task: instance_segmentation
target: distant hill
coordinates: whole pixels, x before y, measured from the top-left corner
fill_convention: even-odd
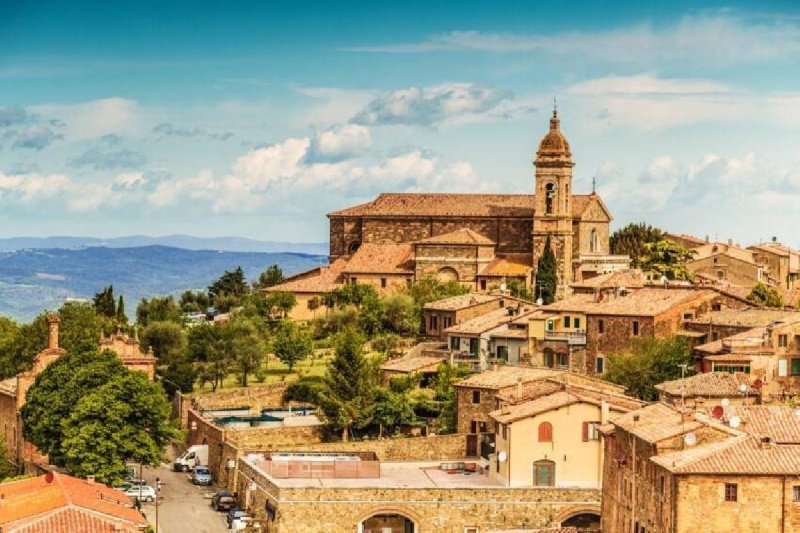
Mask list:
[[[249,280],[253,280],[270,265],[279,264],[286,275],[311,268],[327,261],[326,256],[297,253],[271,253],[192,250],[163,246],[148,246],[119,248],[91,246],[71,249],[56,248],[28,249],[0,253],[0,314],[24,321],[29,320],[45,309],[56,309],[68,298],[90,298],[105,286],[113,283],[116,294],[124,295],[129,316],[133,314],[139,300],[144,297],[169,294],[179,295],[182,291],[204,289],[225,271],[241,266]]]
[[[157,237],[134,235],[105,239],[90,237],[55,236],[45,237],[17,237],[0,239],[0,252],[33,249],[50,249],[57,248],[70,249],[90,247],[125,248],[149,246],[163,246],[195,250],[207,250],[239,252],[260,252],[267,253],[288,252],[321,255],[328,254],[328,243],[302,243],[263,241],[237,237],[197,237],[185,235],[172,235]]]

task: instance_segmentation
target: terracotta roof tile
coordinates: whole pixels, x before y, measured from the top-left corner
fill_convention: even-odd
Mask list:
[[[544,311],[563,311],[580,312],[593,315],[650,316],[655,316],[667,311],[678,305],[695,300],[701,301],[712,297],[716,293],[710,290],[683,288],[673,288],[667,289],[661,288],[648,287],[629,292],[625,295],[615,296],[604,296],[600,302],[593,294],[574,294],[560,301],[544,307]]]
[[[416,241],[414,244],[440,244],[463,245],[494,246],[496,243],[490,239],[469,228],[461,228],[450,232]]]
[[[748,386],[748,393],[753,394],[758,392],[751,388],[746,378],[741,378],[726,372],[706,372],[684,378],[665,382],[654,386],[658,390],[674,396],[684,394],[688,397],[725,397],[736,396],[740,394],[739,387],[742,382]]]
[[[264,289],[267,292],[283,292],[281,291],[300,293],[322,293],[330,291],[342,285],[341,275],[347,263],[347,259],[339,258],[329,265],[322,266],[300,274],[290,277],[282,284]]]
[[[758,438],[748,435],[741,436],[699,446],[676,452],[665,454],[651,458],[652,461],[675,473],[688,474],[725,474],[800,475],[800,444],[773,444],[764,446]]]
[[[412,373],[434,365],[439,365],[445,361],[445,357],[439,357],[420,356],[416,357],[406,357],[387,362],[381,366],[382,369],[391,371]]]
[[[610,272],[570,285],[574,288],[590,288],[594,289],[615,288],[626,288],[631,289],[644,287],[645,283],[645,277],[643,273],[640,269],[627,269],[622,271]]]
[[[796,311],[756,308],[752,306],[738,309],[726,309],[719,311],[713,311],[689,321],[687,323],[705,325],[732,326],[752,328],[761,326],[763,327],[777,321],[786,320],[800,319],[800,312]]]
[[[519,379],[523,383],[527,383],[541,380],[558,375],[559,371],[543,368],[538,368],[506,365],[501,366],[494,370],[489,370],[470,376],[454,385],[457,387],[478,388],[485,389],[498,390],[518,385]]]
[[[529,254],[507,254],[503,255],[497,255],[479,274],[480,276],[495,277],[525,277],[529,276],[532,270],[532,256]]]
[[[141,529],[138,524],[132,524],[98,515],[73,507],[66,507],[39,518],[30,523],[22,524],[18,527],[12,526],[3,530],[9,533],[122,533],[138,533]]]
[[[363,243],[347,262],[342,272],[350,274],[362,274],[366,273],[383,274],[413,274],[414,268],[411,244],[377,244]]]
[[[407,216],[422,217],[495,217],[528,218],[534,215],[535,195],[495,194],[412,193],[382,193],[372,201],[330,213],[328,216],[333,217],[351,216],[356,217],[403,217]],[[593,199],[592,195],[572,195],[573,216],[580,217]]]
[[[490,416],[499,422],[504,424],[578,403],[590,403],[598,406],[605,399],[613,410],[624,412],[640,407],[641,403],[630,398],[607,395],[599,398],[582,394],[580,388],[563,385],[565,389],[512,405],[506,406],[491,412]]]
[[[650,443],[656,443],[700,428],[704,425],[695,420],[684,420],[681,412],[661,403],[655,403],[638,410],[627,413],[612,421],[611,425],[618,427]]]
[[[455,311],[465,309],[473,306],[488,303],[486,302],[498,301],[504,298],[500,295],[483,293],[469,293],[461,295],[455,296],[428,303],[424,305],[424,309],[429,310],[440,310]]]
[[[0,381],[0,393],[16,397],[17,387],[17,377],[13,377]]]
[[[514,312],[509,312],[509,309],[503,308],[498,309],[466,321],[451,327],[444,330],[445,333],[456,335],[477,335],[491,330],[500,326],[511,322],[536,311],[535,307],[531,305],[520,305],[519,312],[515,312],[518,306],[514,305]]]

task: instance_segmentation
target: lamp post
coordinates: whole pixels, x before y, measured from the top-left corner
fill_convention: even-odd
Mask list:
[[[156,491],[155,500],[155,533],[158,533],[159,529],[159,516],[158,512],[159,506],[159,495],[161,487],[161,482],[159,477],[156,477],[156,482],[155,493]]]

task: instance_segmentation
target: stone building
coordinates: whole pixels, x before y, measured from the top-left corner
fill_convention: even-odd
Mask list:
[[[447,340],[446,329],[470,320],[482,315],[505,307],[509,299],[508,295],[499,292],[487,293],[475,292],[448,298],[425,304],[423,308],[423,317],[425,325],[426,336],[431,339]]]
[[[694,254],[693,258],[686,263],[687,270],[693,274],[718,283],[725,283],[735,286],[751,289],[755,284],[769,281],[764,265],[756,262],[755,255],[752,250],[745,249],[733,244],[732,239],[726,243],[716,242],[708,243],[692,248]]]
[[[129,370],[145,372],[151,381],[154,380],[156,360],[151,347],[148,352],[142,352],[137,336],[131,337],[118,331],[118,332],[107,337],[101,338],[99,345],[100,350],[109,350],[115,353]]]
[[[554,110],[548,133],[541,140],[533,163],[535,167],[534,194],[383,193],[372,201],[330,213],[330,260],[332,265],[342,259],[349,264],[339,270],[338,285],[348,282],[369,283],[384,292],[410,281],[432,276],[443,281],[454,280],[484,292],[515,278],[531,288],[537,263],[549,238],[558,263],[558,295],[565,296],[571,283],[629,267],[629,257],[609,255],[609,224],[612,218],[598,193],[575,195],[572,185],[574,163],[568,141],[561,131],[559,118]],[[329,272],[317,269],[288,279],[286,283],[266,290],[320,295],[315,277],[328,276]],[[301,308],[296,316],[314,314]]]
[[[753,252],[755,261],[759,264],[763,265],[769,277],[771,283],[785,290],[794,291],[797,287],[797,283],[800,278],[800,250],[795,250],[790,247],[777,242],[769,242],[750,246],[747,248]]]
[[[761,389],[754,388],[748,376],[744,374],[738,374],[726,372],[702,372],[691,376],[661,383],[655,386],[659,394],[659,401],[671,405],[716,406],[726,400],[728,405],[754,404],[761,400]]]
[[[658,403],[623,415],[600,428],[605,437],[605,460],[603,473],[602,530],[615,532],[686,533],[702,530],[718,533],[750,532],[757,533],[800,531],[800,424],[795,410],[789,407],[769,406],[730,406],[718,412],[719,419],[704,412],[684,410]]]

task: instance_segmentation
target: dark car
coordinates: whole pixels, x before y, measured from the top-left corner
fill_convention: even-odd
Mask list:
[[[236,507],[236,500],[234,496],[229,492],[221,491],[214,495],[211,501],[211,505],[214,510],[221,512],[227,512]]]
[[[232,507],[228,512],[226,517],[227,527],[230,528],[235,520],[241,517],[249,516],[247,512],[237,507]]]

